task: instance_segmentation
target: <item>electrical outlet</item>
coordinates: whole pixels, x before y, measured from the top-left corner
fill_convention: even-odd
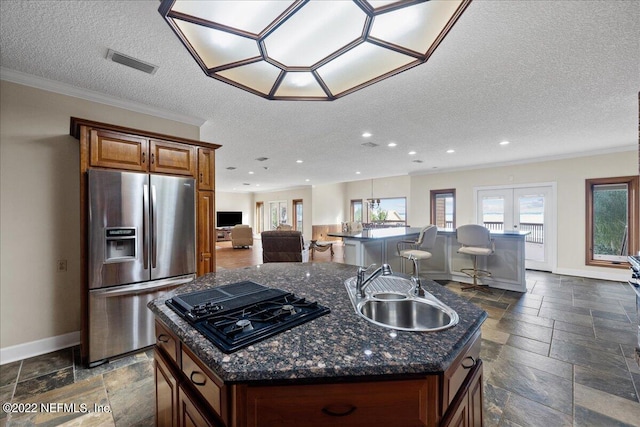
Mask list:
[[[60,272],[66,272],[67,270],[67,260],[58,260],[57,263],[57,271]]]

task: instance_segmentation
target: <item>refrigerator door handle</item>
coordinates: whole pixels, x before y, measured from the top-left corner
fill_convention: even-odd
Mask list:
[[[151,184],[151,224],[153,230],[151,234],[151,264],[152,268],[156,268],[157,254],[157,215],[156,192],[156,186]]]
[[[149,224],[149,204],[148,185],[144,184],[143,187],[143,245],[143,260],[144,270],[148,269],[149,263]]]

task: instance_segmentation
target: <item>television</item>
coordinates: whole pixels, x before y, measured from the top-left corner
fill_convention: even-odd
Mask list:
[[[220,228],[227,227],[232,227],[238,224],[242,224],[242,211],[218,211],[216,214],[216,227]]]

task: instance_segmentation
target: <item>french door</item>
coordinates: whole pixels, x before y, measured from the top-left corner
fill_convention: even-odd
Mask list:
[[[477,210],[477,223],[496,231],[525,231],[529,232],[525,239],[525,268],[548,271],[553,271],[555,267],[556,234],[555,229],[555,185],[541,185],[537,186],[500,187],[476,189]]]

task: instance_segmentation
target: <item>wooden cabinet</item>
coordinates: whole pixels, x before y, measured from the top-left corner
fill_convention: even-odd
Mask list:
[[[215,152],[216,151],[204,148],[198,148],[198,174],[197,178],[199,190],[213,191],[215,187],[215,170],[214,166],[215,162]]]
[[[215,230],[213,226],[214,222],[214,213],[215,209],[214,192],[206,191],[199,191],[197,203],[197,227],[198,231],[197,240],[197,272],[198,276],[205,274],[209,272],[215,271]]]
[[[483,398],[482,383],[483,385],[482,376],[483,372],[482,361],[478,360],[462,385],[456,397],[450,406],[441,423],[442,427],[483,427],[483,409],[482,404]]]
[[[195,147],[172,142],[155,140],[151,139],[150,142],[149,167],[149,171],[155,173],[165,173],[175,175],[183,175],[195,177],[196,167],[196,151]]]
[[[159,427],[178,427],[178,383],[170,365],[157,347],[154,352],[155,379],[156,401],[156,425]]]
[[[125,170],[191,176],[195,178],[196,170],[196,151],[195,147],[179,143],[150,139],[129,134],[98,129],[90,129],[90,166]]]
[[[236,394],[238,405],[237,419],[247,420],[241,424],[248,426],[270,425],[287,426],[328,426],[351,425],[374,426],[415,426],[436,425],[437,376],[433,375],[423,379],[391,381],[361,382],[334,384],[271,386],[256,387],[252,386],[238,387]]]
[[[396,426],[435,426],[479,427],[483,426],[482,361],[474,356],[479,349],[480,332],[473,336],[446,372],[415,377],[365,381],[311,382],[300,383],[288,382],[276,384],[250,383],[226,384],[183,343],[176,339],[176,348],[162,334],[172,335],[161,322],[157,322],[157,344],[160,363],[156,368],[158,420],[165,420],[177,415],[178,426],[210,426],[215,425],[241,427],[272,426]],[[166,406],[170,399],[177,400],[174,411],[167,411]],[[177,361],[167,355],[167,349],[178,351]],[[174,382],[166,378],[165,371],[173,372]],[[453,398],[449,399],[449,393],[454,393]]]

